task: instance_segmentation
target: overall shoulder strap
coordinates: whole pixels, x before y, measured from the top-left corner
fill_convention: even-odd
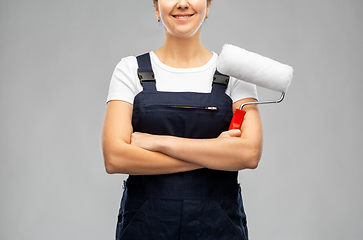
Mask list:
[[[216,92],[216,91],[224,93],[228,85],[230,77],[226,75],[222,74],[216,70],[214,76],[213,75],[212,89],[212,93]]]
[[[229,82],[229,79],[230,77],[221,73],[217,70],[216,69],[213,79],[213,84],[221,84],[227,86]]]
[[[149,53],[145,53],[145,54],[140,55],[136,57],[137,59],[139,70],[141,72],[153,72],[152,69],[150,57],[150,55]]]
[[[150,55],[149,53],[145,53],[136,57],[137,58],[138,66],[138,71],[137,71],[140,82],[145,90],[155,90],[156,92],[155,79],[151,64]]]

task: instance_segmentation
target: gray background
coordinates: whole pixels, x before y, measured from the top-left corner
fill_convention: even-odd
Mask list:
[[[164,37],[163,27],[158,25],[153,9],[151,0],[110,1],[84,0],[0,0],[0,109],[1,115],[0,138],[0,239],[8,240],[31,239],[113,239],[121,191],[121,183],[126,175],[107,175],[104,170],[100,144],[100,136],[109,82],[113,69],[121,57],[140,54],[161,47]],[[259,169],[242,171],[240,177],[249,224],[250,240],[283,239],[363,239],[363,220],[362,105],[362,92],[363,69],[361,57],[363,53],[363,0],[253,0],[215,0],[208,19],[203,28],[203,42],[210,49],[219,53],[224,43],[231,43],[291,65],[295,70],[293,82],[283,103],[260,107],[264,126],[264,152]],[[261,89],[259,93],[262,98],[277,94]]]

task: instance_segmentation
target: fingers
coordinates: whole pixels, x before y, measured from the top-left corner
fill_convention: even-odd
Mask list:
[[[226,131],[221,133],[219,137],[240,137],[241,135],[241,131],[238,129],[231,129],[233,130]]]
[[[158,140],[157,136],[149,134],[137,132],[133,132],[131,136],[131,145],[132,145],[151,151],[158,151],[154,148],[156,148],[156,141]]]
[[[133,132],[135,133],[132,133],[131,138],[131,145],[139,146],[137,145],[140,144],[141,144],[143,140],[146,140],[144,139],[148,136],[146,134],[137,132]]]

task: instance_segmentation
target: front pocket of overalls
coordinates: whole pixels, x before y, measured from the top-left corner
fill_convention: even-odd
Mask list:
[[[236,200],[219,200],[217,201],[213,201],[212,205],[214,208],[217,214],[216,218],[218,218],[220,230],[222,234],[222,239],[235,240],[247,240],[247,234],[246,217],[244,213]]]
[[[154,231],[152,220],[148,213],[150,209],[150,200],[145,200],[141,205],[139,209],[135,209],[135,208],[127,210],[123,213],[124,228],[121,232],[121,236],[120,236],[119,240],[134,239],[146,240],[150,239],[151,240],[155,238],[154,234],[150,234]],[[139,202],[135,204],[141,204]],[[137,199],[133,199],[134,201]]]

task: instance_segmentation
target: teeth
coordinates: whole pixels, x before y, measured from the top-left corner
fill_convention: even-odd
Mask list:
[[[186,18],[191,16],[189,15],[185,16],[175,16],[175,18]]]

